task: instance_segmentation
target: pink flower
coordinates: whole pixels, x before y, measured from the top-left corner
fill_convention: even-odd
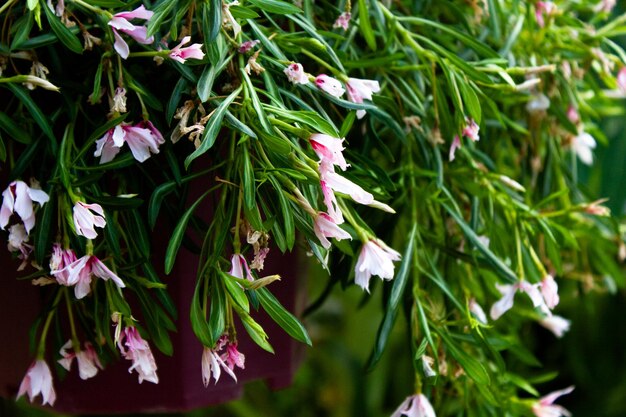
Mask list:
[[[549,1],[538,1],[536,5],[535,14],[536,20],[538,25],[543,28],[545,24],[544,16],[551,16],[556,12],[557,6],[553,3]]]
[[[375,201],[372,194],[366,191],[361,187],[353,182],[335,173],[331,166],[331,169],[321,167],[327,164],[323,161],[320,167],[320,171],[323,172],[322,177],[324,182],[334,191],[349,195],[355,202],[366,205],[372,205]]]
[[[616,4],[616,0],[602,0],[594,9],[594,11],[599,12],[611,13],[612,9],[614,8]]]
[[[26,393],[27,393],[30,401],[32,402],[34,397],[41,393],[43,401],[42,400],[42,405],[48,404],[53,405],[56,399],[56,394],[52,382],[52,376],[49,368],[46,362],[41,359],[37,359],[30,367],[20,385],[17,397],[18,399]]]
[[[212,377],[215,381],[215,385],[217,383],[221,375],[221,371],[223,370],[227,373],[236,381],[238,381],[233,371],[224,361],[217,352],[204,346],[201,363],[203,384],[207,387]]]
[[[622,93],[626,93],[626,67],[622,67],[619,71],[616,78],[618,87],[619,89]]]
[[[418,394],[407,397],[399,407],[390,417],[400,417],[404,416],[409,417],[436,417],[434,410],[427,397],[422,394]]]
[[[237,342],[231,342],[229,341],[226,346],[226,353],[222,354],[222,358],[225,362],[227,364],[228,368],[232,370],[236,367],[243,369],[245,368],[245,355],[238,351],[238,346]]]
[[[338,138],[323,134],[316,133],[311,135],[309,139],[311,146],[320,159],[320,162],[326,162],[332,165],[338,165],[344,172],[349,165],[344,158],[342,152],[345,149],[342,145],[344,139]]]
[[[295,84],[309,84],[309,78],[307,73],[305,73],[302,65],[298,63],[293,63],[285,68],[284,72],[287,77],[289,81]]]
[[[344,94],[345,90],[340,82],[336,79],[329,76],[325,74],[321,74],[316,77],[315,82],[316,86],[320,89],[329,94],[335,97],[340,97]]]
[[[35,224],[36,218],[33,207],[34,201],[42,205],[49,201],[49,197],[45,192],[38,188],[30,187],[22,181],[12,181],[2,194],[3,200],[0,210],[0,228],[5,229],[12,214],[15,213],[22,219],[27,234],[29,234]]]
[[[53,243],[53,252],[51,256],[49,266],[51,273],[60,285],[70,286],[71,285],[69,281],[70,272],[68,266],[77,260],[77,257],[75,253],[72,249],[63,249],[59,243]]]
[[[324,202],[327,207],[328,214],[333,221],[337,224],[342,224],[344,221],[342,213],[338,205],[337,199],[332,188],[322,179],[320,183],[321,186]]]
[[[172,49],[169,54],[170,58],[182,64],[184,64],[186,60],[191,58],[199,60],[203,59],[205,54],[202,52],[201,48],[203,45],[199,43],[192,44],[191,46],[182,48],[181,47],[191,41],[191,36],[185,36],[177,46]]]
[[[452,142],[449,153],[449,160],[450,162],[454,160],[455,158],[455,154],[457,149],[461,147],[461,143],[459,135],[455,135]]]
[[[583,163],[586,165],[592,165],[593,161],[593,154],[592,150],[596,148],[596,142],[594,138],[588,133],[582,131],[575,137],[574,137],[571,143],[571,148],[581,161]]]
[[[147,341],[143,339],[135,327],[125,327],[118,343],[118,347],[125,359],[132,361],[132,365],[129,369],[130,374],[134,369],[138,374],[139,383],[146,381],[157,384],[159,381],[156,373],[157,366],[149,345]],[[126,346],[127,350],[122,347]]]
[[[562,317],[555,315],[551,315],[539,320],[539,324],[552,332],[557,338],[561,338],[569,329],[571,325],[570,321]]]
[[[241,44],[238,50],[239,53],[246,53],[248,52],[258,44],[261,42],[258,40],[248,40],[250,41],[246,41]]]
[[[57,362],[69,372],[74,358],[78,359],[77,360],[80,378],[84,380],[94,377],[97,373],[98,369],[103,369],[96,352],[91,343],[87,342],[85,344],[85,349],[76,353],[67,351],[73,346],[71,340],[68,340],[62,347],[58,353],[63,357]]]
[[[346,11],[346,12],[341,13],[336,20],[333,25],[334,28],[342,28],[344,31],[348,30],[350,21],[351,19],[351,13]]]
[[[532,410],[536,417],[550,417],[571,416],[570,412],[561,406],[557,405],[553,405],[554,401],[559,397],[570,393],[574,390],[574,386],[570,386],[570,387],[557,391],[551,393],[543,397],[537,402],[532,406]]]
[[[229,274],[237,278],[243,279],[244,277],[250,281],[254,281],[254,277],[252,276],[251,271],[244,256],[240,254],[233,254],[231,257],[231,268]]]
[[[118,31],[130,36],[136,41],[142,44],[151,44],[154,40],[154,36],[147,37],[147,26],[135,26],[128,21],[136,18],[137,19],[148,20],[153,16],[153,12],[146,10],[142,4],[140,7],[130,12],[123,12],[115,14],[107,24],[112,27],[115,40],[114,47],[120,56],[125,60],[129,55],[129,49],[128,45],[121,36]]]
[[[353,78],[349,78],[346,84],[348,100],[355,103],[363,103],[363,99],[372,100],[372,94],[380,92],[380,86],[378,81],[374,80],[361,79]],[[357,118],[360,119],[366,114],[365,110],[359,109],[361,110],[357,110]]]
[[[65,267],[68,272],[66,283],[60,282],[58,283],[68,286],[75,285],[75,295],[77,299],[82,299],[91,292],[91,286],[92,276],[100,278],[106,281],[110,279],[120,288],[124,288],[125,284],[121,279],[94,255],[85,255]],[[56,275],[63,270],[50,272],[56,277]]]
[[[106,223],[102,207],[98,204],[88,204],[78,201],[73,208],[73,220],[76,233],[90,239],[94,239],[97,237],[97,233],[94,228],[97,227],[101,228],[105,227]],[[95,212],[98,215],[94,215]]]
[[[377,275],[382,279],[391,280],[394,275],[394,266],[393,261],[398,261],[402,258],[400,254],[386,245],[380,240],[370,240],[363,245],[356,264],[355,271],[355,283],[369,293],[369,282],[372,275]]]
[[[495,284],[498,291],[502,294],[502,298],[493,304],[490,313],[491,319],[496,320],[500,317],[507,311],[513,307],[515,293],[518,291],[527,293],[532,302],[534,307],[540,307],[544,312],[549,313],[542,296],[538,288],[539,284],[531,284],[526,281],[519,281],[518,283],[511,285],[505,285]]]
[[[132,126],[129,124],[123,123],[110,130],[101,138],[96,141],[96,150],[93,155],[100,158],[100,164],[110,162],[119,152],[124,143],[128,143],[134,158],[139,162],[143,162],[150,157],[151,153],[155,154],[159,153],[159,145],[163,144],[164,140],[162,135],[154,126],[150,121],[144,121]]]
[[[474,316],[477,320],[483,324],[487,324],[487,318],[485,313],[481,306],[476,301],[474,298],[471,298],[468,304],[469,310]]]
[[[315,218],[314,223],[314,232],[324,248],[326,249],[330,248],[331,244],[327,238],[334,238],[338,240],[347,239],[352,239],[349,233],[340,228],[333,219],[332,217],[325,213],[319,212]]]
[[[550,309],[554,309],[559,302],[558,287],[557,283],[552,276],[548,273],[540,283],[539,286],[546,305]]]
[[[580,116],[578,112],[574,106],[570,105],[568,109],[566,114],[569,121],[576,125],[580,123]]]
[[[477,141],[480,139],[479,136],[479,132],[480,128],[478,124],[471,118],[465,118],[466,125],[462,132],[463,136],[467,137],[473,141]]]

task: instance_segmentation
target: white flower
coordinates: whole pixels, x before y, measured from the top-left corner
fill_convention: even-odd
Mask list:
[[[73,208],[73,219],[76,233],[90,239],[95,239],[97,236],[97,232],[95,231],[95,227],[103,228],[106,224],[103,209],[99,204],[88,204],[78,201]]]
[[[348,100],[355,103],[363,103],[363,99],[372,100],[372,94],[380,92],[380,86],[378,81],[374,80],[361,79],[353,78],[349,78],[346,84]],[[360,119],[366,114],[365,110],[359,109],[361,110],[357,110],[357,118]]]
[[[409,417],[436,417],[434,410],[427,397],[422,394],[418,394],[407,397],[403,403],[399,407],[390,417],[400,417],[404,416]]]
[[[571,413],[563,407],[558,405],[553,405],[554,401],[559,397],[570,393],[574,390],[574,386],[571,386],[565,389],[553,392],[543,397],[532,406],[532,410],[536,417],[550,417],[571,416]]]
[[[40,189],[34,187],[29,187],[22,181],[13,181],[2,194],[3,200],[0,210],[0,228],[5,229],[9,221],[11,214],[15,213],[22,219],[27,235],[35,224],[35,215],[33,207],[34,201],[42,205],[49,201],[49,197],[45,192]]]
[[[284,72],[287,77],[289,81],[295,84],[309,84],[309,78],[307,73],[305,73],[302,65],[298,63],[294,63],[287,66],[284,70]]]
[[[592,151],[596,146],[596,142],[594,138],[589,134],[583,131],[572,139],[571,147],[581,161],[582,162],[587,165],[591,165],[593,162],[593,155]]]
[[[356,264],[355,271],[355,283],[369,293],[369,282],[372,275],[377,275],[382,279],[391,280],[394,275],[394,266],[393,261],[398,261],[402,258],[399,253],[389,247],[380,240],[370,240],[363,245]]]
[[[315,218],[314,225],[314,231],[320,242],[325,249],[330,248],[331,244],[327,238],[334,238],[338,240],[347,239],[351,239],[351,235],[338,226],[331,216],[325,213],[320,212]]]
[[[570,321],[562,317],[555,315],[551,315],[539,320],[539,324],[552,332],[557,338],[561,338],[569,329],[571,325]]]
[[[344,94],[345,90],[342,85],[341,82],[336,79],[325,74],[321,74],[316,77],[315,82],[316,86],[320,89],[331,95],[336,97],[340,97]]]

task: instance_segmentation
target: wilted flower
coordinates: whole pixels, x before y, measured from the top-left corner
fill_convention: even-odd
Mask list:
[[[97,373],[98,369],[103,369],[96,352],[91,343],[87,342],[85,344],[85,349],[77,352],[69,352],[69,350],[72,346],[72,341],[68,340],[62,347],[58,353],[63,357],[57,362],[69,372],[74,358],[77,359],[79,374],[80,378],[84,380],[94,377]]]
[[[542,296],[538,288],[539,284],[531,284],[526,281],[519,281],[518,283],[511,285],[507,285],[495,284],[498,291],[502,294],[502,298],[493,304],[490,313],[491,319],[496,320],[500,317],[507,311],[513,307],[515,293],[518,291],[527,293],[532,302],[534,307],[541,307],[545,312],[546,307]]]
[[[94,45],[100,45],[103,41],[99,38],[90,34],[87,30],[83,30],[82,33],[84,40],[84,49],[89,51],[93,49]]]
[[[596,146],[596,142],[594,138],[588,133],[581,131],[578,135],[573,138],[571,144],[571,148],[582,162],[586,165],[591,165],[593,162],[593,155],[592,151]]]
[[[559,397],[570,393],[574,390],[574,386],[571,386],[565,389],[553,392],[543,397],[537,402],[532,406],[532,410],[536,417],[550,417],[571,416],[571,413],[563,407],[558,405],[553,404],[555,400]]]
[[[427,397],[422,394],[418,394],[407,397],[399,407],[390,417],[400,417],[404,416],[409,417],[436,417],[434,410]]]
[[[30,187],[22,181],[13,181],[2,194],[3,200],[0,210],[0,228],[5,229],[9,221],[11,215],[16,212],[23,222],[27,235],[34,226],[36,218],[33,207],[33,202],[38,202],[41,206],[49,201],[49,196],[43,191],[35,186]]]
[[[230,28],[233,30],[233,34],[235,38],[241,31],[241,27],[236,20],[230,11],[230,7],[233,6],[239,5],[239,2],[236,0],[230,3],[222,2],[222,26],[225,28]]]
[[[130,36],[139,43],[144,44],[152,44],[154,40],[154,36],[147,37],[147,26],[135,26],[128,20],[137,19],[148,20],[153,16],[153,12],[146,10],[142,4],[140,7],[130,12],[123,12],[115,14],[107,24],[111,26],[115,39],[114,48],[123,59],[126,59],[129,55],[129,46],[117,31],[121,32]]]
[[[349,24],[351,19],[351,13],[346,11],[340,14],[336,20],[333,25],[334,28],[341,28],[345,31],[349,28]]]
[[[344,94],[345,90],[340,82],[336,79],[325,74],[321,74],[316,77],[315,82],[316,86],[320,89],[331,95],[336,97],[340,97]]]
[[[53,251],[50,260],[49,266],[51,273],[59,284],[67,286],[73,285],[75,283],[70,283],[69,278],[70,274],[68,266],[77,260],[77,257],[75,253],[72,249],[63,249],[59,243],[53,243]]]
[[[67,283],[59,282],[61,284],[68,286],[74,285],[75,295],[77,299],[81,299],[90,293],[92,276],[95,276],[106,281],[110,279],[120,288],[125,288],[124,282],[100,260],[95,255],[85,255],[65,267],[68,270]],[[51,273],[56,276],[59,271],[52,271]]]
[[[293,63],[286,67],[284,71],[289,81],[295,84],[308,84],[309,80],[308,74],[304,72],[303,66],[298,63]]]
[[[222,368],[226,372],[236,381],[238,381],[232,369],[231,370],[217,352],[205,346],[203,351],[201,363],[202,377],[204,386],[207,387],[212,377],[216,383],[217,383],[221,375]]]
[[[29,237],[24,226],[18,223],[13,225],[9,227],[9,234],[7,246],[8,250],[12,252],[21,251],[24,245],[29,239]]]
[[[372,100],[372,94],[380,92],[380,86],[378,81],[374,80],[361,79],[353,78],[349,78],[346,84],[348,100],[355,103],[363,103],[363,99]],[[360,108],[356,113],[358,119],[361,119],[366,113],[366,111]]]
[[[138,374],[139,383],[142,383],[144,380],[155,384],[159,382],[157,374],[157,366],[149,345],[147,341],[143,339],[135,327],[125,327],[118,343],[118,347],[125,359],[132,361],[132,366],[128,369],[130,374],[134,369]]]
[[[539,324],[549,330],[558,338],[560,338],[569,330],[571,323],[570,321],[560,316],[556,315],[551,315],[546,317],[539,320]]]
[[[330,248],[331,244],[327,238],[334,238],[338,240],[347,239],[351,239],[351,235],[338,226],[331,216],[320,211],[315,218],[314,223],[314,231],[322,246],[326,249]]]
[[[600,216],[610,216],[610,209],[602,204],[608,200],[606,199],[600,199],[587,204],[584,204],[583,207],[584,212],[591,215]]]
[[[126,89],[121,87],[117,87],[115,91],[115,95],[110,102],[110,114],[117,113],[127,113],[126,104]]]
[[[455,135],[452,142],[449,152],[449,160],[450,162],[454,160],[455,158],[455,154],[457,149],[461,147],[461,141],[459,135]]]
[[[427,377],[431,377],[436,376],[436,372],[433,370],[432,366],[434,362],[434,359],[428,356],[422,354],[421,358],[423,371],[425,376]]]
[[[249,40],[242,43],[241,44],[238,50],[239,53],[246,53],[248,52],[258,44],[260,43],[260,41],[255,39],[256,40]]]
[[[342,145],[344,138],[338,138],[323,134],[316,133],[311,135],[309,139],[311,146],[320,159],[320,162],[324,162],[339,166],[344,172],[349,165],[344,158],[342,152],[345,149]]]
[[[382,279],[391,280],[394,275],[394,266],[393,261],[399,261],[402,255],[390,248],[379,239],[375,239],[364,243],[358,258],[355,269],[355,283],[369,293],[369,282],[372,275],[377,275]]]
[[[258,75],[265,71],[265,69],[259,64],[257,62],[258,57],[261,51],[257,50],[253,55],[248,58],[248,61],[244,69],[249,76],[253,70],[256,75]]]
[[[229,341],[226,346],[226,353],[222,354],[222,358],[230,369],[232,370],[236,367],[243,369],[245,368],[245,355],[238,351],[238,346],[237,342],[231,342]]]
[[[27,393],[30,401],[32,402],[34,398],[41,393],[43,401],[42,402],[43,405],[48,404],[53,405],[56,400],[56,394],[52,382],[52,376],[49,368],[46,362],[42,359],[38,359],[30,366],[20,385],[17,396],[18,400],[22,396]]]
[[[90,239],[95,239],[97,236],[97,232],[95,231],[95,227],[103,228],[106,224],[104,213],[102,207],[98,204],[88,204],[78,201],[73,208],[73,220],[76,233]]]
[[[203,59],[205,54],[201,51],[202,44],[198,43],[193,44],[190,46],[182,48],[182,46],[190,42],[192,37],[186,35],[177,46],[172,49],[169,54],[170,58],[182,64],[184,64],[186,60],[191,58],[199,60]]]
[[[474,141],[479,141],[479,133],[480,127],[472,118],[466,117],[465,120],[465,125],[462,132],[462,135]],[[449,161],[454,161],[455,157],[456,150],[461,147],[461,139],[459,135],[455,135],[449,151]]]

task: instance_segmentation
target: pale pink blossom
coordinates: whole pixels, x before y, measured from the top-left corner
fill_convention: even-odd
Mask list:
[[[535,16],[537,23],[540,27],[545,27],[545,17],[549,17],[555,13],[557,9],[556,5],[550,1],[537,1],[535,8]]]
[[[48,404],[53,406],[56,399],[56,394],[52,382],[52,377],[50,369],[47,364],[43,359],[39,359],[32,363],[21,383],[19,388],[17,397],[18,399],[25,394],[28,394],[29,400],[32,402],[35,397],[40,394],[42,395],[42,405]]]
[[[407,397],[399,407],[390,417],[436,417],[434,410],[427,397],[422,394],[417,394],[412,396]]]
[[[339,166],[343,172],[345,171],[349,165],[343,156],[342,152],[345,148],[342,146],[344,139],[334,137],[324,134],[317,133],[311,135],[309,139],[311,146],[320,159],[320,162],[326,162],[330,164]]]
[[[124,282],[100,260],[95,255],[85,255],[65,267],[68,270],[67,283],[59,282],[60,284],[68,286],[74,286],[75,295],[77,299],[82,299],[91,292],[91,283],[93,275],[106,281],[110,279],[120,288],[125,288]],[[56,276],[59,271],[52,271],[51,273]]]
[[[77,257],[75,253],[72,249],[63,249],[59,243],[53,243],[53,251],[50,260],[49,267],[52,275],[60,285],[68,286],[72,285],[69,280],[70,272],[68,266],[77,260]]]
[[[580,116],[576,108],[572,105],[571,104],[568,108],[568,109],[566,114],[569,121],[573,123],[574,125],[578,125],[580,122]]]
[[[397,252],[389,247],[379,239],[375,239],[364,243],[358,258],[355,269],[355,283],[369,293],[369,282],[372,275],[377,275],[382,279],[391,280],[394,275],[394,266],[393,262],[401,260],[401,255]]]
[[[159,146],[164,143],[163,137],[150,121],[143,121],[133,126],[125,122],[106,132],[104,136],[96,141],[96,150],[93,155],[100,158],[100,164],[110,162],[119,152],[124,143],[127,143],[135,159],[140,162],[144,162],[150,155],[159,153]]]
[[[9,227],[9,234],[7,246],[8,250],[12,252],[23,251],[25,245],[28,241],[29,237],[23,224],[19,223],[13,225]]]
[[[36,218],[33,205],[35,201],[41,206],[49,201],[49,196],[42,190],[34,187],[30,187],[20,180],[11,182],[7,188],[2,192],[3,201],[0,210],[0,228],[4,230],[9,222],[11,216],[14,212],[19,216],[23,223],[27,234],[29,234],[35,224]]]
[[[330,248],[331,244],[328,238],[334,238],[338,240],[347,239],[351,239],[351,235],[338,226],[331,216],[320,211],[315,218],[314,223],[314,231],[322,246],[326,249]]]
[[[238,346],[237,342],[229,342],[226,347],[226,352],[222,356],[228,367],[232,370],[236,367],[243,369],[245,368],[245,355],[238,351]]]
[[[62,347],[59,352],[62,359],[58,360],[59,364],[69,372],[73,361],[75,357],[78,363],[79,377],[84,380],[94,377],[97,373],[99,368],[101,371],[103,368],[100,362],[97,354],[91,343],[87,342],[85,344],[85,349],[77,352],[70,352],[69,350],[72,346],[71,340],[68,340]]]
[[[336,20],[333,25],[334,28],[341,28],[345,31],[348,30],[350,21],[351,21],[351,17],[352,17],[350,12],[345,11],[340,14]]]
[[[517,291],[526,293],[531,300],[534,307],[540,307],[545,312],[549,313],[542,296],[538,288],[539,284],[531,284],[526,281],[519,281],[518,283],[511,285],[507,285],[495,284],[498,291],[502,294],[502,298],[493,304],[490,313],[491,319],[496,320],[500,317],[507,311],[513,307],[514,297]]]
[[[287,66],[284,70],[284,72],[290,82],[294,84],[309,84],[309,77],[307,73],[305,73],[302,65],[298,63],[294,63]]]
[[[126,59],[129,55],[129,47],[119,33],[120,32],[130,36],[139,43],[144,44],[151,44],[155,41],[153,36],[147,37],[147,26],[136,26],[129,22],[133,19],[139,19],[148,21],[153,15],[153,12],[146,10],[142,4],[140,7],[130,12],[123,12],[115,14],[107,24],[111,26],[115,39],[114,48],[123,59]]]
[[[536,417],[550,417],[571,416],[571,413],[563,407],[558,405],[553,404],[556,399],[563,395],[569,394],[574,390],[574,386],[570,386],[570,387],[557,391],[551,393],[543,397],[532,406],[532,410]]]
[[[251,271],[244,256],[238,253],[231,256],[231,268],[229,274],[237,278],[243,279],[244,277],[250,281],[254,281],[254,277],[252,276]]]
[[[76,233],[89,239],[95,239],[98,235],[94,227],[104,228],[106,224],[104,213],[102,207],[98,204],[88,204],[78,201],[73,208],[73,221]]]
[[[593,11],[600,12],[611,13],[612,9],[614,8],[616,4],[616,0],[601,0],[596,6]]]
[[[594,138],[588,133],[581,131],[578,135],[573,138],[571,144],[571,148],[581,161],[583,163],[586,165],[592,165],[593,161],[593,150],[596,146],[596,142]]]
[[[485,313],[483,309],[479,303],[473,298],[471,298],[468,304],[469,310],[474,316],[477,320],[483,324],[487,324],[487,318]]]
[[[364,99],[372,101],[372,93],[380,93],[380,85],[378,81],[374,80],[361,79],[353,78],[349,78],[346,84],[347,96],[348,100],[355,103],[363,103]],[[366,111],[360,108],[356,113],[358,119],[361,119],[366,113]]]
[[[250,265],[250,268],[253,269],[260,271],[264,268],[264,262],[269,252],[269,247],[264,247],[266,248],[261,248],[256,252]]]
[[[621,92],[626,94],[626,66],[620,69],[617,75],[616,79],[618,87]]]
[[[118,343],[118,347],[125,359],[132,361],[132,366],[128,369],[130,374],[134,369],[138,374],[139,383],[142,383],[144,380],[155,384],[159,382],[157,374],[157,366],[153,354],[147,341],[143,339],[135,327],[125,327]]]
[[[462,134],[473,141],[477,141],[480,139],[479,134],[480,127],[479,126],[472,118],[465,118],[466,125],[463,130]]]
[[[233,371],[224,361],[217,352],[205,346],[203,352],[201,361],[202,377],[204,386],[207,387],[212,377],[217,385],[217,383],[223,370],[237,382],[237,378]]]
[[[366,205],[373,204],[375,201],[372,194],[366,191],[358,185],[344,177],[334,172],[334,169],[327,162],[323,161],[320,165],[320,171],[322,180],[335,192],[338,192],[349,195],[355,202]]]
[[[461,141],[459,135],[455,135],[451,144],[449,152],[449,160],[450,162],[454,161],[455,157],[456,150],[460,148],[461,146]]]
[[[329,94],[335,97],[340,97],[344,94],[345,90],[342,85],[341,82],[336,79],[325,74],[321,74],[316,77],[315,82],[316,86],[320,89]]]
[[[540,283],[539,286],[546,305],[550,309],[554,309],[559,302],[558,286],[551,274],[547,274]]]
[[[342,213],[339,207],[337,199],[332,188],[322,179],[320,183],[321,188],[324,202],[327,208],[327,213],[336,224],[342,224],[344,221]]]
[[[204,58],[204,54],[201,49],[203,44],[199,43],[195,43],[187,47],[181,47],[191,41],[191,36],[185,36],[177,46],[172,49],[169,54],[170,58],[182,64],[184,64],[186,60],[190,58],[200,60]]]
[[[238,50],[239,53],[246,53],[248,52],[258,44],[260,43],[260,41],[255,39],[256,40],[249,40],[242,43],[241,44]]]
[[[569,329],[571,325],[571,321],[557,315],[551,315],[546,317],[539,320],[539,324],[552,332],[557,338],[561,338]]]

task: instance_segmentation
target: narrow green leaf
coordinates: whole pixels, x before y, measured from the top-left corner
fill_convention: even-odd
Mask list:
[[[262,307],[275,322],[292,337],[297,340],[310,346],[313,345],[306,330],[299,320],[294,315],[287,311],[267,288],[262,288],[255,291],[259,298]]]
[[[270,13],[279,14],[292,14],[299,13],[303,10],[291,3],[285,1],[279,0],[248,0],[248,4],[249,3],[261,9]]]
[[[252,166],[249,154],[248,147],[248,143],[240,144],[242,151],[242,183],[244,199],[244,204],[248,209],[256,205],[255,196],[256,198],[256,188],[254,172]]]
[[[247,313],[240,309],[236,306],[233,307],[240,318],[247,332],[255,343],[263,349],[271,353],[275,353],[272,347],[267,340],[268,336],[260,325]]]
[[[147,33],[146,37],[149,37],[155,34],[161,27],[162,22],[169,16],[171,12],[179,3],[178,1],[167,0],[163,0],[153,8],[154,15],[149,19],[147,27]]]
[[[222,271],[219,271],[223,282],[227,292],[230,296],[233,301],[243,310],[248,313],[250,312],[250,308],[248,298],[247,298],[243,287],[237,282],[235,278],[227,274]]]
[[[371,25],[369,13],[369,8],[367,4],[366,0],[358,0],[359,10],[359,26],[362,34],[365,39],[368,46],[371,50],[375,51],[377,47],[375,36]]]
[[[478,384],[485,385],[490,385],[490,379],[489,375],[482,364],[475,358],[466,352],[462,347],[458,346],[446,335],[439,333],[443,340],[447,349],[455,360],[459,363],[469,377]]]
[[[417,229],[417,224],[414,224],[405,250],[403,255],[402,262],[394,279],[392,289],[388,299],[383,320],[378,330],[376,342],[369,361],[368,367],[371,371],[379,360],[385,348],[391,331],[395,322],[400,305],[400,302],[405,290],[409,278],[412,265],[414,248]]]
[[[192,329],[197,338],[203,345],[211,348],[214,344],[211,335],[211,330],[205,318],[200,299],[202,292],[204,281],[206,277],[198,279],[196,285],[192,299],[190,310],[190,318]]]
[[[40,218],[37,222],[37,226],[35,229],[35,238],[34,236],[35,245],[34,252],[36,261],[40,265],[44,265],[44,257],[50,252],[52,245],[51,239],[52,241],[53,222],[56,217],[55,215],[56,207],[56,194],[53,192],[49,192],[50,199],[41,209],[42,212]]]
[[[222,0],[208,0],[204,4],[202,19],[203,29],[206,32],[204,38],[207,44],[212,42],[216,39],[221,27]]]
[[[241,19],[254,19],[259,17],[259,14],[257,13],[253,10],[249,8],[241,6],[235,5],[229,7],[229,9],[234,18]]]
[[[480,102],[472,86],[468,83],[460,79],[459,86],[461,94],[468,113],[474,120],[478,124],[480,124],[482,119],[482,111]]]
[[[31,143],[32,139],[26,130],[17,125],[11,118],[4,113],[0,111],[0,129],[4,130],[10,137],[10,138],[27,145]]]
[[[181,100],[183,92],[185,92],[188,86],[188,81],[184,78],[180,78],[176,84],[168,101],[166,108],[166,120],[169,126],[171,123],[174,115]]]
[[[222,281],[218,279],[214,279],[212,282],[211,291],[211,300],[209,316],[209,325],[211,340],[210,347],[214,346],[223,333],[226,326],[226,310],[227,306],[226,301],[226,296],[222,285]]]
[[[9,89],[24,105],[28,110],[33,118],[36,125],[40,127],[44,133],[51,141],[52,148],[56,154],[57,143],[56,139],[48,120],[36,103],[32,100],[27,92],[22,87],[12,83],[3,83],[2,85]]]
[[[52,30],[58,39],[69,49],[78,54],[82,54],[83,50],[83,46],[81,42],[60,20],[46,4],[42,1],[42,7]]]

